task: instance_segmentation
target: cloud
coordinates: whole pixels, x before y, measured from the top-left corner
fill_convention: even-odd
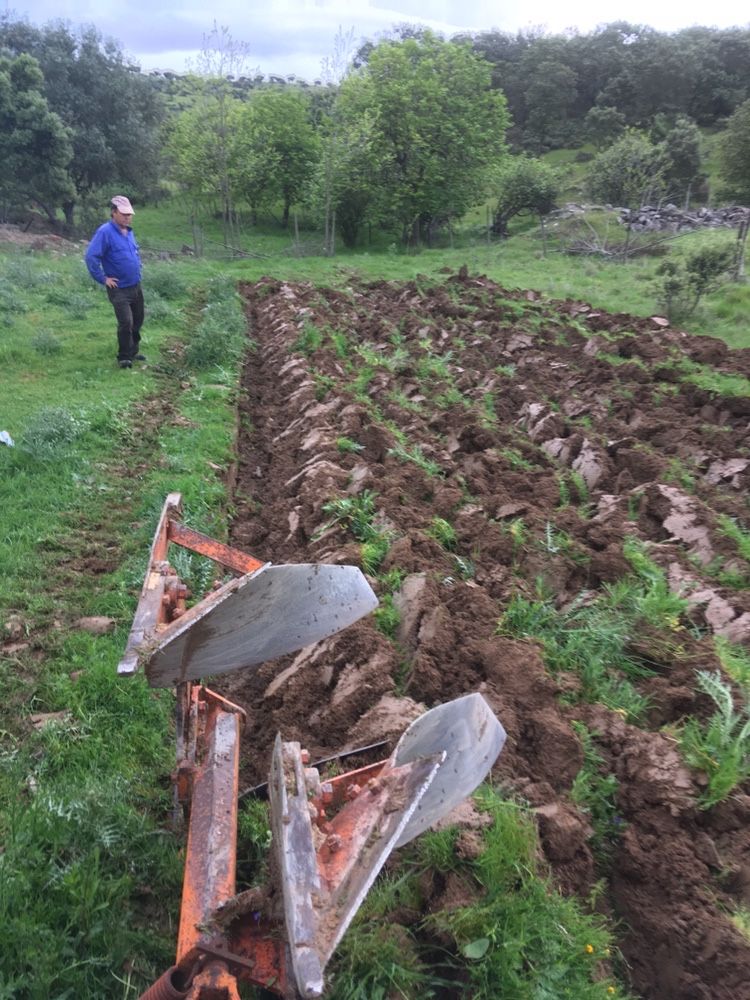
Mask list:
[[[264,3],[250,3],[246,0],[220,0],[212,6],[201,0],[168,0],[155,9],[151,0],[27,0],[14,12],[40,24],[59,18],[78,24],[93,23],[105,36],[115,38],[144,68],[169,67],[181,71],[187,58],[194,58],[215,21],[228,28],[234,39],[250,43],[250,64],[267,73],[294,74],[311,80],[320,74],[321,60],[332,51],[336,32],[353,29],[356,43],[365,38],[374,38],[403,22],[420,22],[448,36],[463,31],[498,30],[513,31],[538,25],[557,32],[576,25],[585,32],[599,24],[625,19],[635,23],[648,23],[660,30],[674,30],[700,22],[727,26],[739,22],[736,0],[717,0],[707,9],[703,0],[666,0],[658,6],[651,0],[630,0],[624,16],[621,0],[577,0],[561,5],[558,0],[508,0],[500,6],[495,0],[268,0]]]

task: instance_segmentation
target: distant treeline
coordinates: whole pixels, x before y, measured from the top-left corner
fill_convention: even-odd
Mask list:
[[[240,208],[252,218],[273,211],[286,226],[293,210],[302,209],[325,230],[327,246],[338,232],[350,246],[376,226],[407,240],[422,240],[488,197],[505,197],[494,218],[495,232],[505,233],[508,219],[519,211],[547,211],[556,198],[555,180],[532,157],[555,148],[591,143],[603,155],[622,142],[607,168],[616,174],[596,196],[634,204],[646,196],[690,198],[702,180],[698,127],[730,127],[738,138],[733,152],[741,182],[733,188],[741,197],[750,107],[750,29],[693,28],[669,34],[619,21],[589,33],[487,32],[445,40],[422,28],[403,26],[384,39],[364,42],[349,60],[334,52],[337,70],[314,82],[246,73],[242,47],[223,31],[208,39],[201,74],[144,73],[92,27],[77,31],[62,21],[37,27],[6,12],[0,15],[0,220],[37,206],[53,220],[61,210],[70,227],[88,212],[101,214],[103,193],[119,188],[144,203],[178,187],[197,214],[220,212],[229,238]],[[623,178],[624,152],[631,165]]]

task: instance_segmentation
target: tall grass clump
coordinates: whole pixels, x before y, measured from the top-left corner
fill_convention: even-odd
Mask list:
[[[49,461],[63,457],[69,450],[73,442],[86,428],[86,423],[63,406],[42,407],[27,423],[19,438],[18,447],[37,461]]]
[[[708,785],[700,799],[702,808],[708,808],[725,799],[736,787],[750,776],[750,710],[746,707],[736,710],[731,690],[718,672],[697,671],[697,685],[699,690],[708,695],[716,706],[716,711],[704,725],[694,719],[688,719],[680,734],[680,744],[684,757],[690,765],[705,772],[708,777]]]
[[[243,348],[246,326],[241,300],[230,278],[214,278],[206,285],[206,301],[202,309],[196,326],[189,339],[185,353],[185,361],[190,368],[207,369],[219,365],[233,365],[239,358]]]
[[[502,997],[541,997],[559,1000],[603,1000],[626,995],[607,971],[613,948],[610,935],[601,917],[584,913],[575,899],[561,895],[537,870],[537,834],[531,812],[485,788],[476,795],[480,807],[491,815],[492,825],[486,830],[484,851],[470,867],[479,898],[470,905],[440,912],[427,918],[427,924],[454,939],[457,954],[461,957],[467,982],[454,996],[475,1000],[497,1000]]]
[[[632,721],[643,720],[649,701],[637,691],[633,683],[652,674],[651,664],[633,648],[645,626],[651,626],[659,638],[653,638],[665,652],[674,652],[677,644],[669,637],[680,629],[680,616],[687,602],[670,593],[663,571],[649,559],[642,545],[627,539],[624,550],[636,574],[607,586],[594,598],[583,595],[563,609],[557,609],[550,598],[529,599],[519,594],[514,595],[499,623],[499,632],[512,637],[537,639],[541,644],[545,664],[552,673],[567,671],[577,674],[581,681],[580,700],[599,702],[614,710],[621,710]]]
[[[144,278],[145,293],[149,301],[153,293],[169,301],[179,300],[185,295],[188,286],[187,279],[176,264],[170,263],[150,264]]]

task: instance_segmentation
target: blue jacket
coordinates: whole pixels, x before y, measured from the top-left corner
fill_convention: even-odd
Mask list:
[[[118,288],[132,287],[141,281],[141,265],[138,245],[130,227],[124,235],[111,219],[98,228],[91,240],[85,254],[85,261],[90,274],[99,284],[104,284],[105,277],[113,277],[118,279]]]

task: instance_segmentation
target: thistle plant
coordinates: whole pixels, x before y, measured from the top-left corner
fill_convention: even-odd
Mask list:
[[[750,776],[750,712],[746,705],[737,712],[731,690],[718,672],[697,671],[697,685],[699,690],[710,697],[717,709],[705,725],[694,719],[689,719],[680,733],[680,745],[686,761],[692,766],[704,771],[708,776],[708,785],[700,799],[701,808],[709,808],[727,797],[734,788]]]

